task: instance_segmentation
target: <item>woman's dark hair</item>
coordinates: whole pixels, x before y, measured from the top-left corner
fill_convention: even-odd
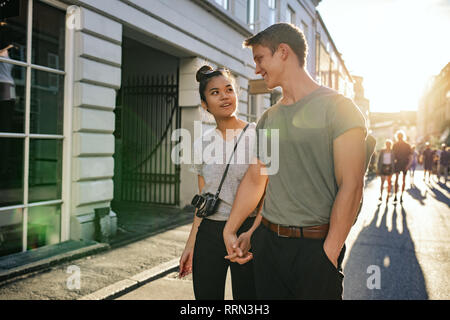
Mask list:
[[[196,74],[196,79],[198,83],[199,81],[199,93],[202,101],[206,102],[206,98],[205,93],[206,87],[211,79],[218,76],[222,76],[228,79],[234,84],[235,84],[235,80],[234,78],[228,69],[223,68],[219,68],[215,70],[210,66],[208,65],[204,65],[198,70]]]

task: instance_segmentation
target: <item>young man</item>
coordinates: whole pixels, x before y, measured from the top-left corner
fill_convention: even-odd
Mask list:
[[[424,172],[423,181],[425,181],[428,172],[428,176],[427,181],[429,184],[432,171],[433,164],[433,160],[435,153],[435,151],[431,149],[430,144],[431,143],[427,142],[425,144],[425,149],[422,154],[424,168]]]
[[[395,177],[394,190],[394,202],[398,201],[397,200],[398,182],[400,173],[403,173],[402,179],[402,188],[400,196],[400,202],[404,202],[402,197],[405,189],[406,172],[408,171],[411,160],[412,154],[412,150],[410,145],[405,141],[405,135],[403,131],[398,131],[395,136],[397,141],[393,144],[394,166]]]
[[[236,232],[249,213],[256,207],[264,192],[267,178],[268,182],[262,214],[262,222],[252,236],[252,252],[254,259],[255,285],[259,299],[342,299],[343,281],[341,266],[345,250],[344,243],[355,220],[362,196],[364,181],[366,154],[365,139],[366,131],[365,118],[353,102],[331,89],[321,86],[312,79],[305,69],[307,46],[303,33],[293,25],[282,23],[272,26],[245,41],[245,46],[252,48],[256,68],[255,72],[263,77],[269,89],[281,86],[283,93],[282,99],[263,114],[257,125],[258,139],[262,137],[258,129],[279,129],[279,169],[275,174],[267,175],[265,161],[268,155],[258,148],[256,152],[257,163],[251,165],[239,186],[229,219],[223,233],[229,259],[238,262],[246,257],[236,236]],[[267,146],[271,145],[271,133],[267,132]]]

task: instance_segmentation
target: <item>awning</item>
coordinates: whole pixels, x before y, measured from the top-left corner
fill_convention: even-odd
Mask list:
[[[255,80],[249,80],[249,94],[264,94],[272,92],[267,88],[265,81],[262,79],[257,79]]]

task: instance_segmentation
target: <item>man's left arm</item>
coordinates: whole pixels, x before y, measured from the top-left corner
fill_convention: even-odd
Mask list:
[[[338,186],[338,192],[332,208],[329,231],[323,246],[325,252],[332,263],[337,267],[337,260],[347,237],[356,218],[362,196],[364,184],[365,162],[365,130],[362,128],[354,128],[347,131],[335,139],[333,145],[335,175]]]

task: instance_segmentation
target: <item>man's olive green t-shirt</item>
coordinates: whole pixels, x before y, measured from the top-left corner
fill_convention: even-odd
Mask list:
[[[262,214],[265,218],[274,223],[295,226],[311,226],[329,223],[332,207],[338,191],[334,170],[333,140],[352,128],[362,128],[367,132],[364,116],[356,105],[349,99],[329,88],[323,86],[291,105],[275,104],[262,115],[256,127],[258,140],[255,144],[256,156],[270,168],[270,160],[274,161],[271,146],[271,139],[277,135],[271,134],[270,129],[279,129],[279,168],[275,174],[269,175],[269,179]],[[268,129],[264,135],[267,140],[267,153],[260,147],[261,133],[260,129]]]

